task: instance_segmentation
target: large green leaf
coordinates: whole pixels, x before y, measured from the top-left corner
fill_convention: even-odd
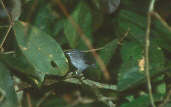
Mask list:
[[[139,43],[135,42],[125,42],[121,50],[121,53],[123,62],[119,71],[118,82],[118,89],[121,91],[134,87],[135,87],[144,82],[145,82],[145,75],[143,70],[141,70],[141,68],[139,64],[139,61],[142,60],[143,56],[143,48]],[[158,49],[158,47],[154,44],[152,42],[150,49],[150,70],[151,76],[153,76],[160,72],[164,69],[164,56],[162,50]]]
[[[55,25],[60,21],[57,21],[57,18],[53,12],[53,11],[50,6],[51,5],[46,4],[48,5],[43,5],[47,2],[43,1],[39,1],[41,6],[38,8],[38,12],[37,12],[35,17],[34,20],[34,26],[39,27],[39,29],[49,34],[51,35],[49,36],[54,36],[56,35],[55,30],[58,29],[60,29],[55,27]],[[63,27],[62,25],[61,27]]]
[[[163,107],[170,107],[171,105],[170,101],[169,103],[168,103]]]
[[[89,40],[92,40],[92,17],[90,9],[86,3],[86,2],[81,1],[75,9],[71,15],[71,16],[74,21],[74,23],[78,24],[78,25],[82,30],[86,36],[87,36]],[[64,25],[64,32],[69,43],[69,44],[72,48],[76,48],[76,47],[81,49],[85,49],[87,47],[82,39],[81,39],[76,27],[70,22],[72,20],[68,20]]]
[[[14,29],[16,37],[17,42],[19,47],[26,58],[27,60],[41,76],[40,80],[43,81],[45,73],[46,74],[53,75],[64,76],[68,70],[68,62],[61,48],[57,42],[47,34],[41,31],[37,28],[29,25],[23,22],[16,22],[14,26]]]
[[[0,106],[3,107],[18,107],[17,99],[13,84],[13,81],[10,74],[9,73],[9,72],[5,65],[0,62],[0,80],[1,78],[0,83]]]
[[[32,82],[33,82],[38,85],[40,81],[39,82],[39,77],[40,79],[42,75],[40,75],[40,73],[35,71],[34,67],[31,65],[23,55],[7,54],[5,54],[1,53],[0,56],[0,60],[6,64],[8,66],[13,69],[18,70],[16,71],[21,72],[27,75],[27,79],[29,79],[30,81],[30,78]]]
[[[118,45],[118,40],[116,39],[108,43],[103,47],[105,49],[100,50],[99,54],[101,58],[104,62],[105,65],[107,65],[110,61],[115,52],[116,49]]]
[[[171,46],[170,48],[171,44],[171,32],[164,26],[163,25],[159,20],[153,20],[152,33],[154,36],[153,38],[150,39],[154,41],[155,41],[158,45],[159,43],[159,46],[169,51],[170,53],[171,51]],[[153,39],[154,38],[154,40]]]
[[[136,40],[141,43],[144,44],[145,26],[146,28],[146,20],[144,16],[141,16],[133,12],[125,10],[121,10],[118,17],[118,21],[119,25],[118,30],[121,35],[122,35],[126,32],[129,31],[127,38],[129,38],[135,40]]]
[[[145,15],[141,15],[137,13],[131,11],[125,10],[121,10],[118,16],[118,20],[117,18],[119,24],[118,29],[119,34],[122,35],[129,30],[129,32],[127,38],[140,42],[143,46],[144,44],[145,31],[147,26],[147,21]],[[150,37],[151,41],[153,41],[155,42],[161,47],[168,50],[169,51],[171,51],[170,44],[171,46],[171,36],[170,38],[171,33],[163,26],[159,20],[154,20],[152,21],[153,23],[151,29],[151,33]]]

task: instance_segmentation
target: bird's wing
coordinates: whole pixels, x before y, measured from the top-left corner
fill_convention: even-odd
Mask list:
[[[82,54],[86,64],[91,65],[95,64],[95,62],[94,58],[91,53],[84,53]]]

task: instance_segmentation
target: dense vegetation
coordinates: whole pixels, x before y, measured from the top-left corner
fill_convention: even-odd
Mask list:
[[[171,42],[171,11],[170,0],[95,0],[1,0],[0,13],[0,106],[5,107],[71,107],[149,107],[151,106],[170,107],[171,105],[170,99],[171,93]],[[64,52],[71,49],[76,49],[81,51],[88,56],[86,60],[95,64],[95,67],[90,67],[85,70],[82,75],[76,74],[77,69],[72,65],[71,60]]]

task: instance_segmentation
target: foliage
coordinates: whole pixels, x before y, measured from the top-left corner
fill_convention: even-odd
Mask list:
[[[0,106],[7,107],[29,106],[30,107],[46,107],[51,106],[70,107],[72,106],[77,107],[94,107],[98,106],[103,107],[142,107],[150,107],[149,95],[147,89],[147,83],[144,68],[144,58],[145,40],[147,25],[147,13],[149,6],[149,1],[147,0],[142,1],[136,0],[79,0],[36,0],[15,0],[7,1],[3,0],[2,5],[0,7],[0,78]],[[171,32],[162,21],[171,24],[169,6],[169,0],[163,1],[156,0],[155,8],[156,13],[159,13],[163,18],[162,20],[152,16],[150,30],[149,68],[154,99],[157,106],[161,104],[164,107],[169,107],[171,102],[165,99],[171,95],[170,86],[171,54]],[[76,68],[74,68],[65,52],[70,49],[77,49],[90,56],[88,60],[96,63],[95,66],[89,68],[84,71],[82,76],[75,74]],[[110,76],[110,80],[107,80],[101,67],[100,59],[105,66]],[[9,32],[7,27],[11,24],[12,28]],[[7,12],[3,6],[3,5],[7,8]],[[92,47],[97,49],[95,52]]]

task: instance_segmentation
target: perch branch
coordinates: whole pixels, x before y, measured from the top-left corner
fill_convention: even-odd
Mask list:
[[[117,86],[116,85],[112,85],[104,84],[97,82],[87,79],[83,79],[81,82],[79,79],[75,78],[67,78],[69,79],[65,79],[64,81],[70,83],[77,84],[81,85],[83,83],[91,87],[93,86],[94,87],[98,88],[107,89],[115,91],[117,91]]]

